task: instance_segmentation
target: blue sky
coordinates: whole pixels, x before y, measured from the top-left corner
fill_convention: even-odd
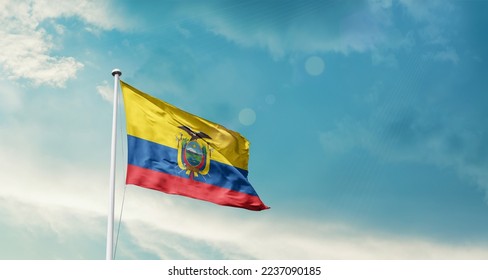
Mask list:
[[[118,218],[125,190],[124,208],[115,258],[119,259],[488,259],[488,74],[487,1],[425,1],[403,0],[335,1],[152,1],[65,1],[54,5],[47,1],[4,1],[0,6],[0,31],[2,35],[0,61],[0,166],[2,181],[0,195],[0,259],[104,259],[113,83],[111,69],[120,67],[124,81],[171,104],[240,132],[252,142],[248,178],[270,210],[255,212],[226,207],[131,186],[124,187],[124,136],[119,136],[116,214]],[[118,129],[124,134],[123,114]]]

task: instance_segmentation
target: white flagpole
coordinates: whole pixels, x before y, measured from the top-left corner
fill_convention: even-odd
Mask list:
[[[110,178],[109,187],[109,203],[108,216],[107,233],[106,256],[106,260],[113,260],[113,239],[114,217],[115,183],[115,177],[116,155],[116,142],[117,120],[118,96],[119,77],[123,74],[121,72],[119,69],[115,69],[111,72],[114,77],[113,111],[112,131],[111,152]]]

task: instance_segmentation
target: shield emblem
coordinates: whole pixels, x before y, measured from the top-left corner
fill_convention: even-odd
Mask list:
[[[193,179],[194,177],[198,177],[198,175],[205,175],[209,172],[210,166],[210,157],[208,154],[209,146],[208,148],[208,143],[200,139],[194,139],[184,138],[181,134],[179,139],[177,137],[178,145],[178,165],[180,169],[185,170],[190,179]]]
[[[194,168],[200,169],[203,165],[205,162],[205,155],[202,150],[204,150],[202,148],[197,141],[191,141],[186,144],[186,145],[183,152],[183,158],[185,165],[190,166]]]

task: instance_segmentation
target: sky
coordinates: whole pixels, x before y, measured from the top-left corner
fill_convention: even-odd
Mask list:
[[[257,212],[228,207],[124,184],[126,157],[125,121],[121,101],[118,127],[116,203],[116,259],[488,259],[488,63],[488,1],[421,0],[183,1],[82,0],[53,2],[45,0],[1,0],[0,5],[0,141],[0,259],[105,259],[114,78],[110,74],[115,67],[121,69],[124,82],[178,107],[241,133],[250,141],[249,180],[269,210]]]

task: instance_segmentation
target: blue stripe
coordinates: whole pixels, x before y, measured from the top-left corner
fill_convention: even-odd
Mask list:
[[[184,170],[179,169],[177,160],[178,150],[174,148],[169,147],[133,136],[128,135],[128,164],[135,165],[144,168],[184,178],[188,178]],[[251,195],[257,196],[257,194],[249,182],[247,178],[248,171],[236,167],[211,160],[208,174],[192,178],[200,182],[209,184],[245,193]]]

